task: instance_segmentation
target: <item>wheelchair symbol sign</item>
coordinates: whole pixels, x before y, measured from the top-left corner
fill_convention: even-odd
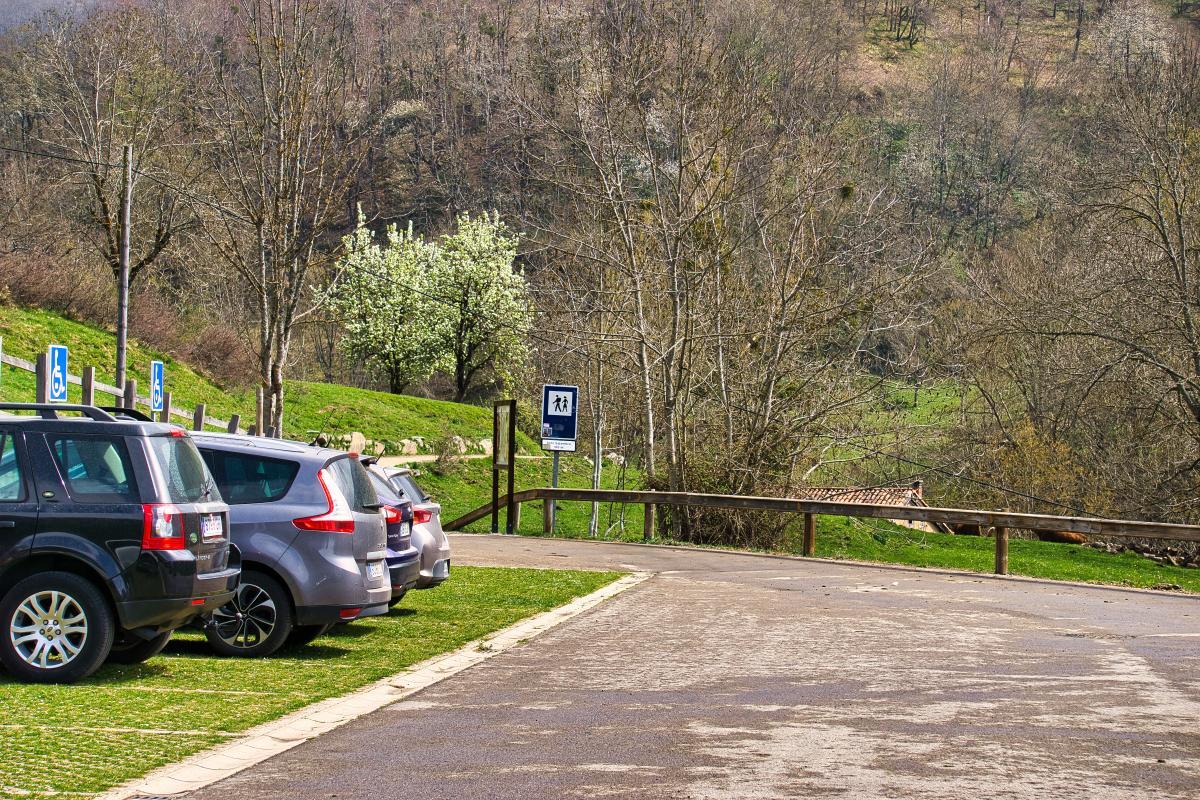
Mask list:
[[[68,399],[68,347],[60,345],[50,345],[48,349],[48,377],[47,398],[48,402],[65,403]]]
[[[153,412],[162,412],[164,408],[164,369],[163,362],[159,361],[152,361],[150,372],[150,407]]]

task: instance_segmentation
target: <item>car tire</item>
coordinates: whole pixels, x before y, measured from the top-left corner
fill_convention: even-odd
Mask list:
[[[294,626],[291,633],[288,637],[286,643],[286,647],[291,648],[305,646],[320,636],[326,633],[333,627],[333,623],[325,623],[327,624],[304,625],[298,625]]]
[[[169,631],[157,635],[147,640],[139,639],[128,635],[128,641],[115,641],[108,658],[108,662],[130,665],[140,664],[160,653],[165,647],[173,633]]]
[[[71,683],[89,676],[103,664],[110,651],[115,636],[115,624],[113,612],[106,598],[92,582],[76,574],[58,571],[34,574],[18,582],[0,598],[0,662],[15,677],[23,681],[43,683]]]
[[[217,655],[252,658],[269,656],[281,648],[287,641],[294,627],[294,619],[290,594],[280,582],[268,574],[252,570],[242,572],[240,584],[232,600],[215,611],[205,628],[205,634],[211,648]]]

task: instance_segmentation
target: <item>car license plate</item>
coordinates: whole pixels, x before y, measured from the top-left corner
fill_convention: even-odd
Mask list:
[[[202,537],[205,542],[219,541],[223,538],[224,532],[223,521],[221,515],[204,515],[201,520],[201,531]]]
[[[368,565],[368,577],[373,580],[383,578],[384,567],[382,562],[370,562]]]

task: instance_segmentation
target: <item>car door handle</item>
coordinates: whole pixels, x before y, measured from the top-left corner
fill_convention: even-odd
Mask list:
[[[0,528],[16,528],[16,522],[12,520],[0,520]]]

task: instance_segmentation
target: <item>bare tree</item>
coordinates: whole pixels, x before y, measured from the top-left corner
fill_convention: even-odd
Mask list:
[[[326,0],[240,0],[225,19],[228,45],[212,53],[212,80],[204,91],[205,112],[211,122],[211,140],[203,146],[217,196],[233,213],[208,213],[207,231],[218,252],[244,284],[256,304],[259,381],[264,390],[266,424],[281,432],[283,425],[283,379],[296,325],[319,309],[324,299],[311,291],[316,271],[330,264],[338,227],[344,224],[349,189],[366,150],[372,120],[364,116],[355,88],[363,86],[362,65],[354,62],[356,32],[347,4]]]

